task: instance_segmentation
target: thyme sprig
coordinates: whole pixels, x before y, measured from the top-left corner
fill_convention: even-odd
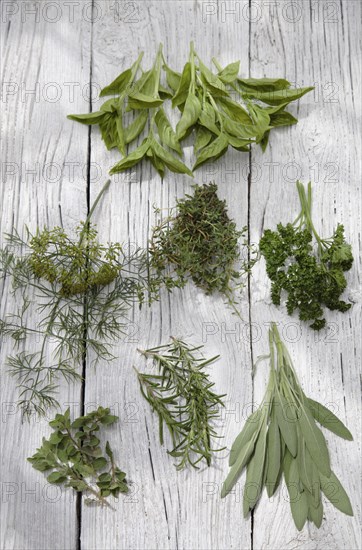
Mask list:
[[[189,279],[208,294],[221,293],[238,315],[236,293],[244,287],[247,275],[258,258],[256,252],[248,246],[246,234],[247,228],[237,229],[234,221],[229,218],[225,202],[218,198],[216,183],[194,187],[193,195],[186,195],[186,198],[177,200],[176,206],[164,220],[153,229],[149,247],[151,268],[158,277],[164,276],[165,285],[171,290],[174,286],[184,286]]]
[[[292,314],[294,310],[299,310],[299,319],[304,320],[313,320],[311,327],[317,331],[325,326],[326,321],[324,317],[323,305],[329,309],[345,312],[352,306],[339,298],[348,285],[344,273],[351,269],[353,261],[351,245],[346,242],[344,236],[344,226],[339,223],[331,239],[323,239],[318,235],[312,220],[312,187],[309,181],[307,193],[302,183],[297,181],[297,187],[302,211],[294,222],[283,225],[279,223],[276,231],[266,229],[260,243],[260,251],[266,261],[266,267],[267,273],[272,282],[271,289],[271,297],[274,305],[280,305],[282,298],[282,291],[287,293],[286,305],[288,314]],[[314,237],[317,246],[314,251],[312,243]]]
[[[354,515],[349,498],[338,479],[331,469],[329,453],[324,435],[318,426],[317,422],[337,435],[348,440],[353,440],[351,433],[334,414],[321,404],[307,397],[301,388],[287,348],[281,339],[275,323],[273,323],[269,331],[270,363],[270,373],[268,386],[261,405],[248,419],[243,429],[232,444],[229,460],[230,471],[223,485],[221,496],[225,497],[233,488],[245,467],[247,472],[243,498],[244,517],[255,507],[265,486],[270,498],[279,486],[283,474],[289,492],[292,515],[297,528],[301,530],[308,519],[320,528],[323,517],[322,491],[335,507],[347,515]]]
[[[38,230],[33,236],[27,228],[24,240],[15,229],[7,238],[7,246],[0,251],[0,275],[4,278],[10,276],[15,303],[19,305],[15,311],[7,313],[0,323],[0,333],[13,339],[15,349],[25,345],[29,339],[36,336],[41,342],[38,350],[32,353],[21,350],[7,358],[7,365],[11,375],[16,379],[19,390],[19,405],[24,415],[33,413],[44,414],[47,408],[59,405],[56,396],[58,380],[63,376],[68,382],[80,379],[79,369],[86,353],[90,353],[96,363],[102,360],[111,361],[114,357],[111,351],[112,343],[127,333],[129,311],[135,302],[142,304],[145,300],[153,301],[158,291],[158,282],[150,279],[146,252],[140,249],[130,252],[119,243],[101,244],[98,240],[97,232],[90,220],[96,206],[108,186],[107,182],[95,202],[85,222],[77,227],[75,239],[67,235],[62,228]]]
[[[121,493],[128,493],[126,474],[116,466],[112,449],[107,440],[103,453],[98,436],[100,429],[116,422],[118,417],[110,414],[110,408],[98,407],[99,408],[71,422],[69,408],[62,414],[56,414],[55,418],[48,423],[54,430],[48,439],[43,438],[41,447],[28,460],[36,470],[47,473],[47,481],[52,484],[62,484],[86,495],[85,501],[87,505],[92,504],[105,505],[112,508],[106,498],[111,495],[116,498]]]
[[[218,358],[218,356],[206,360],[200,353],[202,346],[192,347],[178,339],[172,338],[169,344],[146,350],[141,352],[144,356],[152,358],[158,374],[149,374],[137,372],[140,385],[141,392],[159,418],[159,435],[161,446],[164,442],[164,425],[170,433],[173,449],[167,452],[177,460],[176,468],[180,470],[189,464],[195,468],[204,459],[209,467],[214,453],[223,449],[212,448],[211,440],[218,437],[213,425],[214,421],[220,414],[219,408],[224,406],[222,399],[225,395],[219,395],[211,390],[214,385],[204,371],[205,367]]]

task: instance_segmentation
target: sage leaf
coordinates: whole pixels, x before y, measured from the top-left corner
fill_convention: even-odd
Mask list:
[[[340,420],[327,408],[320,403],[310,398],[307,398],[308,405],[313,416],[317,422],[337,435],[342,438],[348,440],[352,441],[353,437],[351,433],[341,420]]]
[[[244,491],[244,517],[247,515],[248,511],[254,508],[262,491],[262,483],[266,451],[266,441],[267,427],[266,418],[265,416],[255,447],[255,451],[248,465],[246,481]]]
[[[305,491],[306,493],[308,505],[308,516],[311,521],[313,521],[318,529],[321,525],[323,517],[323,505],[322,500],[320,497],[317,506],[314,505],[314,500],[313,495],[312,495],[307,491]]]
[[[243,448],[251,439],[254,436],[255,432],[260,430],[261,426],[261,413],[259,409],[251,414],[247,420],[242,430],[238,435],[234,441],[231,448],[229,458],[229,466],[231,467],[236,461],[239,455]]]
[[[267,490],[271,492],[272,495],[273,489],[277,481],[280,469],[281,463],[281,443],[280,438],[279,427],[277,421],[275,417],[275,410],[273,406],[271,420],[269,424],[267,440],[268,451],[267,472]]]
[[[224,483],[223,484],[221,494],[221,498],[224,498],[231,490],[236,483],[241,474],[243,469],[248,462],[254,450],[257,436],[258,432],[255,432],[249,441],[241,448],[237,457],[232,466]]]
[[[193,167],[193,171],[204,163],[211,160],[215,160],[225,153],[228,147],[228,140],[226,136],[221,133],[217,138],[199,152],[199,154]]]
[[[181,118],[177,124],[176,129],[177,140],[182,140],[185,136],[188,130],[193,127],[199,118],[201,111],[201,105],[199,100],[193,93],[189,93],[186,100],[182,114]]]
[[[302,404],[298,421],[300,427],[306,443],[307,448],[309,451],[320,472],[329,477],[331,471],[330,466],[329,455],[325,439],[321,430],[317,427],[309,409]]]
[[[274,398],[275,407],[276,413],[276,417],[281,434],[289,450],[293,457],[295,457],[297,453],[297,435],[295,422],[294,420],[290,420],[288,405],[284,397],[280,394],[278,395],[276,394]]]
[[[345,490],[338,479],[334,472],[331,472],[330,476],[327,477],[320,473],[320,477],[321,487],[323,492],[327,499],[339,510],[343,513],[348,515],[353,516],[353,511],[350,500]]]

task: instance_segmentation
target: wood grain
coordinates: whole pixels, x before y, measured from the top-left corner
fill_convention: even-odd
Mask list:
[[[321,549],[360,548],[360,493],[357,477],[360,468],[361,436],[359,379],[361,359],[360,210],[360,132],[361,48],[359,28],[362,7],[358,1],[276,2],[172,0],[119,2],[94,0],[71,11],[68,2],[63,1],[38,3],[39,19],[31,14],[32,2],[16,2],[2,14],[2,33],[3,133],[0,227],[2,233],[14,227],[62,224],[70,230],[85,214],[107,177],[109,168],[120,158],[116,152],[107,152],[98,132],[65,119],[67,114],[98,110],[102,102],[96,93],[145,50],[144,66],[150,66],[159,41],[164,43],[165,58],[180,71],[187,57],[190,40],[194,40],[199,55],[208,62],[214,54],[222,64],[240,59],[243,76],[283,76],[301,86],[314,84],[317,89],[289,109],[300,119],[296,127],[274,131],[265,155],[255,148],[250,156],[231,152],[214,164],[205,166],[195,173],[195,183],[218,182],[220,196],[226,199],[230,214],[240,227],[250,224],[251,242],[258,242],[264,229],[292,219],[299,209],[294,180],[314,180],[314,210],[320,234],[329,235],[342,219],[357,260],[348,276],[352,309],[346,315],[328,313],[329,328],[318,335],[270,303],[264,263],[260,261],[241,300],[242,322],[232,315],[220,298],[207,297],[191,284],[181,291],[162,295],[159,304],[131,311],[127,335],[114,347],[118,360],[92,368],[92,356],[87,357],[83,403],[79,386],[61,388],[60,402],[71,402],[74,413],[100,404],[109,405],[120,418],[118,430],[109,429],[106,437],[110,440],[121,468],[127,472],[133,490],[116,502],[116,511],[84,506],[78,510],[70,491],[57,495],[25,460],[49,431],[44,420],[22,425],[13,405],[18,394],[4,367],[5,356],[11,351],[11,342],[1,341],[2,377],[2,462],[1,549],[11,550],[60,548],[92,550],[187,549]],[[234,494],[221,501],[218,495],[227,470],[227,451],[221,452],[213,467],[177,473],[165,447],[159,446],[157,420],[141,397],[133,368],[147,368],[137,350],[167,342],[170,335],[182,337],[193,343],[204,343],[206,356],[222,356],[209,370],[219,392],[228,394],[218,427],[228,449],[251,410],[261,401],[265,388],[268,366],[262,362],[252,378],[251,361],[267,351],[267,331],[270,320],[278,321],[306,393],[333,408],[354,434],[354,442],[344,442],[328,434],[332,466],[351,498],[355,516],[351,519],[325,504],[325,519],[320,530],[309,527],[298,533],[291,518],[285,486],[270,502],[264,495],[252,518],[242,519],[243,475]],[[167,209],[192,188],[190,177],[167,173],[164,181],[144,162],[132,172],[115,176],[94,217],[104,243],[110,240],[145,246],[156,217],[152,205]],[[5,285],[1,290],[1,316],[16,306]],[[189,166],[192,157],[191,140],[187,144],[185,160]]]

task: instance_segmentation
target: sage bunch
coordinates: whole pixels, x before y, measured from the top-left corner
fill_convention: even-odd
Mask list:
[[[230,471],[223,485],[221,497],[225,497],[232,490],[245,467],[247,471],[243,497],[243,512],[245,516],[255,508],[265,485],[269,498],[276,492],[283,475],[289,492],[291,512],[297,529],[301,530],[308,519],[320,528],[323,516],[323,505],[321,493],[339,510],[348,515],[353,515],[351,504],[347,494],[331,467],[329,453],[325,438],[318,424],[347,440],[353,439],[349,430],[334,414],[321,404],[307,397],[301,388],[288,351],[281,339],[275,323],[273,323],[269,331],[270,361],[270,374],[268,386],[262,404],[248,419],[243,429],[232,444],[229,460]]]

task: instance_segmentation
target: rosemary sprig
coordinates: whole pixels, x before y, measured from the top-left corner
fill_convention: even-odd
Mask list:
[[[255,251],[248,246],[246,235],[247,227],[237,231],[235,222],[229,218],[225,201],[220,200],[217,195],[217,186],[214,182],[204,186],[194,186],[194,194],[178,201],[175,209],[171,211],[170,215],[157,226],[153,230],[149,248],[150,256],[150,264],[156,274],[160,277],[165,273],[169,273],[164,278],[166,286],[171,289],[175,286],[184,286],[189,278],[208,294],[220,292],[238,315],[236,295],[236,291],[243,289],[245,282],[245,277],[250,271],[257,259]],[[243,260],[241,256],[246,257],[251,256],[251,260]],[[242,254],[242,249],[251,253]]]
[[[98,406],[98,409],[76,419],[72,422],[70,418],[70,409],[66,410],[64,414],[57,414],[49,424],[54,430],[49,439],[43,438],[42,445],[33,456],[27,459],[34,468],[42,472],[47,472],[47,481],[52,484],[62,484],[86,495],[85,503],[104,505],[113,508],[105,498],[111,495],[118,498],[119,493],[128,493],[126,474],[115,465],[113,453],[108,440],[105,446],[105,453],[103,453],[100,444],[100,439],[96,436],[102,427],[112,424],[117,421],[118,417],[110,414],[110,409]]]
[[[281,339],[274,322],[269,332],[270,360],[270,374],[268,386],[262,404],[248,419],[243,429],[232,445],[229,461],[230,471],[224,483],[221,496],[225,497],[232,489],[246,466],[247,472],[243,501],[244,517],[255,507],[265,485],[270,498],[275,493],[283,475],[289,492],[292,515],[297,528],[301,530],[308,519],[320,528],[323,516],[322,491],[335,507],[347,515],[353,515],[351,504],[346,493],[335,474],[331,470],[329,454],[325,437],[316,422],[348,441],[353,439],[351,433],[335,415],[320,403],[306,397],[300,385],[287,349]]]
[[[169,344],[140,352],[147,357],[152,357],[155,366],[159,374],[149,374],[137,372],[142,394],[159,417],[159,434],[161,446],[164,442],[164,424],[168,429],[171,436],[173,449],[168,453],[178,460],[176,467],[180,470],[189,464],[195,468],[203,458],[210,467],[213,453],[222,450],[211,448],[211,440],[218,437],[213,426],[214,419],[219,416],[218,407],[224,406],[222,400],[224,396],[216,394],[211,389],[214,385],[204,371],[205,367],[215,360],[219,356],[206,360],[200,353],[202,346],[196,347],[191,347],[181,340],[173,338]]]
[[[111,348],[112,342],[127,333],[128,313],[134,302],[143,303],[147,298],[150,302],[157,297],[158,283],[150,280],[146,253],[139,249],[129,254],[120,243],[100,244],[97,239],[97,232],[90,220],[96,206],[108,186],[108,181],[95,201],[86,221],[76,229],[76,239],[71,238],[60,228],[38,230],[34,236],[26,229],[26,238],[22,239],[15,229],[11,235],[7,235],[7,246],[0,252],[0,276],[10,276],[18,309],[6,315],[0,322],[0,334],[11,337],[17,347],[36,334],[42,339],[39,350],[33,353],[22,351],[8,357],[7,362],[10,373],[17,381],[20,394],[18,403],[24,415],[29,415],[33,412],[44,414],[47,408],[58,405],[56,397],[57,379],[62,376],[69,382],[80,378],[78,369],[86,352],[92,352],[95,362],[113,359]],[[30,312],[35,313],[38,318],[29,325],[27,319]],[[48,349],[52,349],[51,360],[48,359]]]

